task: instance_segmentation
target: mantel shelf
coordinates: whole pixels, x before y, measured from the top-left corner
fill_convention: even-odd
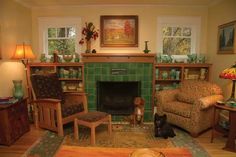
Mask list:
[[[139,53],[95,53],[97,54],[89,53],[83,53],[82,56],[82,60],[84,63],[89,62],[137,62],[150,63],[154,63],[156,54],[152,53],[147,54]]]

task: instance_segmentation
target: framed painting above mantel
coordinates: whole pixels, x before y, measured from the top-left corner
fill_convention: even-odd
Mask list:
[[[218,54],[232,54],[236,53],[235,47],[236,45],[235,33],[236,25],[236,21],[234,21],[218,26]]]
[[[134,15],[121,15],[123,16],[117,15],[105,15],[100,17],[100,25],[101,41],[100,43],[101,47],[138,47],[138,16]]]

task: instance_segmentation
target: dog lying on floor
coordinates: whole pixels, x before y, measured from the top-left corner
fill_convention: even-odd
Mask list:
[[[161,116],[156,113],[154,119],[154,129],[155,137],[162,137],[166,139],[169,137],[173,137],[177,135],[175,134],[173,129],[169,123],[167,122],[167,118],[166,114],[165,114]]]

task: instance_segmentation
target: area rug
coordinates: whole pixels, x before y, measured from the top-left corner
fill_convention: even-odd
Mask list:
[[[193,139],[190,135],[185,132],[181,130],[176,128],[174,129],[176,134],[175,138],[170,138],[166,139],[154,137],[153,125],[149,125],[137,126],[134,127],[130,125],[122,125],[113,125],[113,131],[111,137],[107,132],[107,127],[102,125],[96,128],[96,145],[93,147],[101,147],[124,148],[175,148],[173,147],[181,148],[185,148],[189,149],[194,157],[209,157],[208,153],[204,149],[204,148],[199,145],[198,142]],[[73,131],[72,127],[65,128],[65,131],[66,136],[63,138],[57,136],[57,134],[47,131],[43,137],[30,149],[26,152],[24,156],[52,157],[56,152],[60,145],[79,146],[84,147],[91,147],[90,142],[90,131],[88,128],[82,127],[79,128],[79,140],[75,140],[73,136]]]

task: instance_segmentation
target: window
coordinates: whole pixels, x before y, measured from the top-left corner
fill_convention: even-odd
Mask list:
[[[158,17],[157,40],[157,46],[158,44],[157,52],[170,55],[183,55],[185,56],[189,54],[193,54],[198,52],[199,51],[200,25],[201,22],[199,17],[181,17],[161,16],[163,17]]]
[[[48,28],[46,39],[47,45],[47,49],[48,55],[52,55],[55,50],[58,51],[58,54],[61,55],[64,53],[67,54],[71,54],[75,53],[75,42],[76,38],[75,31],[75,27],[63,27],[61,28]]]
[[[53,52],[57,51],[59,55],[66,54],[70,54],[79,53],[78,40],[82,36],[77,32],[81,32],[81,22],[80,18],[39,18],[39,30],[40,52],[44,52],[47,56],[53,54]]]

